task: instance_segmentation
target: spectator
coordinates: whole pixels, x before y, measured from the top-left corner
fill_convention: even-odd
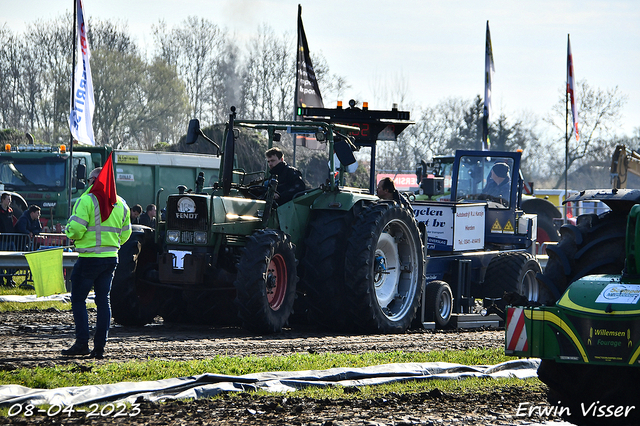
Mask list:
[[[152,204],[147,205],[145,214],[140,215],[139,220],[139,224],[144,225],[155,228],[156,224],[156,205]]]
[[[11,198],[11,194],[5,192],[1,194],[0,201],[0,233],[14,233],[14,221],[13,211],[10,205],[12,200]]]
[[[140,222],[140,216],[142,213],[142,208],[140,204],[136,204],[130,208],[131,224],[139,224]]]
[[[38,234],[42,232],[42,226],[39,219],[40,219],[41,211],[40,207],[35,205],[31,205],[22,215],[18,220],[15,227],[15,231],[18,233],[27,234],[32,238],[33,236]]]
[[[13,219],[14,221],[13,211],[10,206],[11,202],[11,194],[4,192],[0,197],[0,234],[12,234],[15,232]],[[12,235],[0,235],[0,250],[9,251],[15,251],[16,249],[14,238]],[[4,278],[0,277],[0,284],[1,284],[7,287],[15,287],[15,283],[12,276],[15,270],[7,269],[0,270],[1,274]],[[4,282],[6,279],[6,285]]]

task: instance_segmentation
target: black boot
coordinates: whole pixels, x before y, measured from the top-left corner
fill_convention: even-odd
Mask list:
[[[102,348],[94,348],[89,355],[90,358],[94,358],[100,360],[104,358],[104,349]]]
[[[87,343],[82,344],[77,342],[75,342],[69,349],[63,350],[61,352],[63,356],[78,356],[89,355],[90,351]]]

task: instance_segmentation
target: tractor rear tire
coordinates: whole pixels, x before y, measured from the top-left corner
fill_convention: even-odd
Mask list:
[[[298,279],[296,271],[297,263],[295,256],[295,247],[291,241],[289,235],[277,230],[259,230],[249,237],[242,256],[237,266],[237,276],[234,286],[237,292],[235,302],[238,309],[238,315],[242,321],[245,328],[253,332],[265,334],[280,332],[286,324],[292,312],[296,293],[296,286]]]
[[[347,236],[352,219],[351,215],[342,211],[330,211],[320,210],[315,212],[309,223],[309,233],[305,241],[305,254],[302,260],[301,268],[302,274],[301,289],[306,295],[305,302],[309,324],[313,326],[318,326],[337,331],[342,331],[346,326],[345,310],[342,289],[345,279],[344,262]]]
[[[538,280],[550,290],[554,296],[552,302],[557,301],[572,282],[584,276],[592,274],[620,274],[624,267],[627,214],[611,211],[599,215],[591,214],[578,216],[577,225],[565,225],[560,228],[561,238],[559,244],[546,248],[549,258],[543,274],[538,274]]]
[[[449,324],[453,308],[453,302],[452,291],[449,285],[443,281],[431,281],[426,285],[425,304],[425,321],[435,321],[437,328],[446,328]]]
[[[152,267],[148,260],[156,257],[150,255],[149,251],[153,251],[152,235],[152,231],[148,230],[146,234],[141,232],[134,232],[129,239],[121,247],[118,253],[118,265],[115,271],[110,294],[112,317],[116,323],[126,326],[141,326],[152,323],[162,304],[160,289],[139,279],[147,268]]]
[[[370,205],[355,219],[348,242],[345,263],[345,287],[344,292],[347,303],[346,313],[350,324],[358,331],[378,333],[399,333],[408,330],[417,312],[424,285],[424,252],[419,230],[412,211],[401,206],[400,203],[383,201]]]
[[[506,304],[502,299],[505,293],[516,293],[527,298],[528,301],[542,303],[550,297],[545,286],[540,285],[536,278],[537,274],[541,272],[540,266],[534,256],[527,252],[505,252],[497,255],[490,262],[487,268],[483,284],[482,296],[485,298],[501,299],[495,302],[499,309],[504,311]]]

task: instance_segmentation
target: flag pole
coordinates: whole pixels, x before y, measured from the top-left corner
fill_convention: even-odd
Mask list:
[[[74,98],[75,88],[75,74],[77,31],[77,0],[73,0],[74,4],[73,11],[73,29],[72,52],[72,78],[70,98],[71,100],[70,107],[71,109],[70,114],[72,114],[75,109],[75,102]],[[72,195],[73,173],[73,135],[70,130],[69,168],[68,189],[68,217],[70,217],[72,212]]]
[[[299,22],[301,18],[301,3],[298,6],[298,15],[296,23],[297,30],[296,51],[296,79],[294,91],[294,108],[293,112],[294,116],[293,120],[297,121],[297,101],[299,82],[298,62],[298,58],[300,54],[300,31],[300,27]],[[293,153],[292,166],[295,167],[296,163],[296,157],[297,137],[298,139],[297,133],[293,133]]]
[[[566,77],[567,87],[565,91],[565,169],[564,178],[565,194],[564,196],[565,202],[568,197],[568,167],[569,145],[568,117],[569,101],[569,91],[570,65],[569,60],[570,62],[569,50],[570,42],[569,38],[570,36],[568,33],[567,67],[567,75]],[[567,218],[567,205],[568,204],[564,203],[564,221],[566,224]]]

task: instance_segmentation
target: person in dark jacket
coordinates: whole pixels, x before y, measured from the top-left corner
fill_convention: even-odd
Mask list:
[[[130,208],[130,214],[131,224],[139,224],[140,222],[140,216],[142,213],[142,207],[140,204],[136,204]]]
[[[482,191],[482,194],[489,197],[494,200],[501,199],[508,203],[510,196],[510,190],[511,182],[510,184],[509,166],[503,162],[497,162],[492,168],[488,179],[487,180],[487,184]]]
[[[27,234],[31,237],[38,234],[42,232],[42,226],[39,219],[40,219],[41,211],[40,207],[35,205],[31,205],[22,215],[18,220],[15,227],[15,231],[18,233]]]
[[[144,225],[155,228],[156,224],[156,207],[153,203],[146,206],[146,212],[138,217],[139,221],[138,222],[139,224]]]
[[[4,192],[6,193],[2,193],[0,200],[0,233],[15,233],[13,220],[14,218],[13,213],[13,209],[10,207],[12,199],[11,198],[11,194]]]
[[[305,184],[303,179],[299,170],[287,164],[284,160],[282,151],[279,148],[275,147],[266,151],[265,155],[270,169],[271,176],[278,180],[277,191],[275,198],[277,205],[281,205],[293,199],[294,195],[305,190]]]
[[[0,197],[0,234],[11,234],[15,233],[14,224],[13,220],[14,220],[13,210],[10,206],[12,200],[11,198],[11,194],[4,192]],[[15,287],[15,283],[12,277],[16,270],[10,269],[0,269],[0,284],[9,287]],[[0,250],[11,251],[16,251],[16,245],[14,240],[15,236],[9,235],[0,236]],[[6,280],[6,284],[4,283],[3,276]]]
[[[386,200],[392,200],[400,203],[404,207],[413,210],[410,203],[406,197],[397,190],[394,183],[392,179],[388,177],[383,177],[378,183],[376,191],[377,196],[381,199]]]

